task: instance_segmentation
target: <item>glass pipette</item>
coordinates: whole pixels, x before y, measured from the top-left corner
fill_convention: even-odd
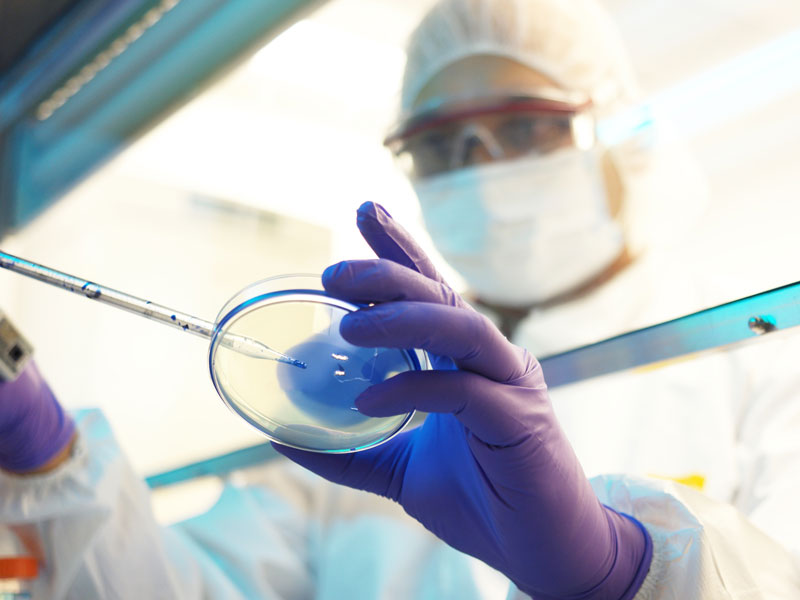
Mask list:
[[[44,266],[0,251],[0,267],[52,285],[83,296],[182,330],[210,340],[216,332],[214,323],[166,307]],[[221,341],[222,345],[236,352],[255,358],[273,360],[306,369],[305,363],[288,356],[258,341],[248,337],[227,333]]]

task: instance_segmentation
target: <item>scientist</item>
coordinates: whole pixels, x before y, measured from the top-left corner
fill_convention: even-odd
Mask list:
[[[534,355],[646,321],[674,297],[641,267],[642,249],[627,216],[647,201],[641,163],[626,165],[624,148],[605,147],[596,138],[595,121],[627,106],[636,95],[623,54],[606,16],[592,1],[446,0],[435,5],[410,40],[400,123],[386,142],[408,158],[425,220],[442,255],[463,275],[475,297],[518,345],[513,345],[487,317],[472,309],[446,284],[418,245],[380,206],[369,202],[358,210],[357,226],[379,259],[339,263],[324,271],[323,284],[336,297],[375,304],[343,319],[341,334],[359,346],[421,347],[433,355],[434,371],[406,373],[371,388],[356,401],[360,412],[378,417],[418,409],[431,413],[424,424],[374,449],[350,455],[318,455],[282,447],[281,452],[305,468],[282,462],[240,473],[209,512],[166,529],[151,517],[146,490],[122,457],[102,416],[95,411],[66,416],[33,366],[0,391],[0,519],[20,530],[44,563],[38,591],[44,598],[610,598],[800,598],[796,548],[800,532],[794,509],[800,484],[799,404],[787,378],[750,379],[742,365],[719,356],[656,373],[613,377],[550,391]],[[668,479],[688,480],[703,492]]]

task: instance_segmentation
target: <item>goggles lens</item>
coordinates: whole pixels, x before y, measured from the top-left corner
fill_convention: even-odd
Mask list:
[[[410,120],[404,128],[388,138],[386,144],[408,164],[413,177],[426,177],[478,163],[506,159],[512,159],[533,154],[544,155],[566,147],[584,148],[594,143],[593,136],[586,134],[593,129],[593,120],[587,110],[544,110],[541,106],[515,101],[504,105],[489,107],[485,106],[448,114],[438,111]]]

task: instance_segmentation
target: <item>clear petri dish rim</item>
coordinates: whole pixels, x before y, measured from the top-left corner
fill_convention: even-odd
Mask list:
[[[375,447],[388,441],[405,428],[412,419],[415,411],[411,411],[391,430],[369,443],[360,446],[334,449],[317,449],[296,445],[279,438],[254,419],[228,397],[219,380],[214,367],[214,357],[218,345],[217,341],[220,334],[229,322],[259,308],[284,303],[310,303],[327,305],[348,312],[357,311],[361,306],[328,295],[321,286],[320,276],[311,274],[286,274],[257,281],[235,294],[223,307],[218,315],[214,333],[209,346],[208,362],[209,370],[215,389],[225,405],[253,428],[273,442],[286,446],[310,452],[329,454],[340,454],[351,453]],[[397,349],[406,359],[411,366],[411,370],[425,370],[429,368],[427,356],[421,349]],[[248,291],[265,285],[274,286],[284,280],[295,282],[301,279],[305,280],[314,287],[293,287],[289,289],[276,289],[249,296]]]

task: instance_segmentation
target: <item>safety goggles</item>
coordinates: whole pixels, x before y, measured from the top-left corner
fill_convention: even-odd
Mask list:
[[[384,142],[404,164],[410,175],[417,178],[427,177],[482,162],[511,159],[533,154],[544,155],[566,147],[589,149],[595,144],[595,122],[591,111],[592,103],[586,96],[548,89],[537,89],[533,95],[505,95],[438,103],[422,108],[403,120],[387,137]]]

